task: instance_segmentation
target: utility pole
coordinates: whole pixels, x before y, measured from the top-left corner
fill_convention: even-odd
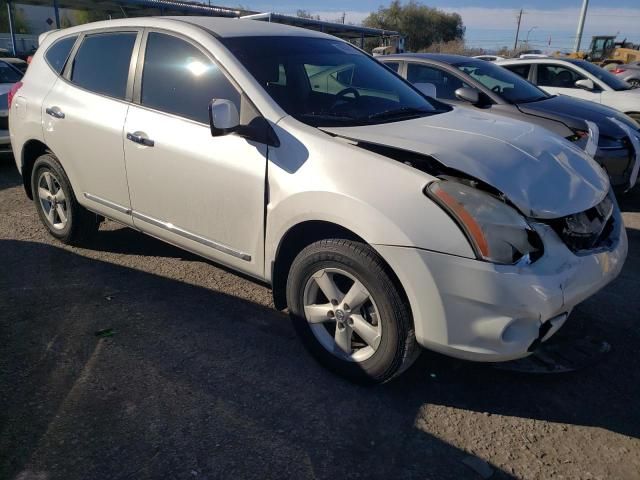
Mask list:
[[[517,29],[515,41],[514,46],[514,54],[517,49],[518,45],[519,35],[522,18],[522,17],[524,13],[523,9],[520,9],[520,11],[517,17]]]
[[[15,21],[13,13],[12,3],[11,0],[7,0],[7,8],[8,20],[10,32],[12,48],[12,53],[14,57],[17,56],[16,36],[15,31]]]
[[[583,0],[583,5],[581,11],[577,30],[575,48],[575,52],[578,53],[580,49],[585,22],[588,8],[589,4],[589,0]]]

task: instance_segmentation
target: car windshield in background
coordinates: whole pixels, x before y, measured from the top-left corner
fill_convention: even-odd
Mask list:
[[[580,60],[580,61],[571,62],[585,70],[606,84],[613,89],[619,91],[632,89],[630,85],[613,74],[587,61]]]
[[[7,62],[0,61],[0,83],[16,83],[21,80],[22,76],[16,69],[6,63]]]
[[[289,114],[312,126],[346,126],[392,122],[434,114],[450,109],[441,103],[428,100],[387,68],[350,45],[337,40],[303,37],[233,37],[220,39],[230,51],[236,56],[276,102]]]
[[[506,101],[512,104],[527,103],[542,100],[550,97],[548,94],[534,85],[512,72],[494,64],[475,60],[477,61],[462,62],[455,65],[460,70],[473,78],[485,87],[500,96]]]

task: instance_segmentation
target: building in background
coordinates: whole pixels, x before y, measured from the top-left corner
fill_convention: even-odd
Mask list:
[[[398,33],[370,28],[276,14],[261,14],[255,11],[217,6],[207,3],[184,0],[9,0],[0,3],[0,55],[15,55],[25,57],[35,51],[39,35],[50,30],[69,27],[95,21],[142,16],[185,15],[200,15],[238,18],[242,17],[288,24],[329,33],[363,46],[365,38],[380,38]]]

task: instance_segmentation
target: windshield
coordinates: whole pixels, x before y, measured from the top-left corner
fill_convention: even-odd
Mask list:
[[[22,77],[18,71],[6,63],[7,62],[0,61],[0,83],[16,83],[20,81]]]
[[[469,61],[456,64],[456,67],[511,104],[527,103],[542,100],[550,97],[549,95],[537,87],[513,72],[491,63],[474,61]]]
[[[303,37],[233,37],[220,40],[236,56],[283,110],[303,122],[315,126],[344,126],[383,123],[430,115],[450,109],[443,104],[425,97],[389,69],[350,45],[339,40]]]
[[[575,61],[577,62],[572,62],[597,78],[606,84],[611,88],[618,91],[627,90],[631,89],[631,86],[627,83],[609,72],[601,68],[596,65],[586,61]]]

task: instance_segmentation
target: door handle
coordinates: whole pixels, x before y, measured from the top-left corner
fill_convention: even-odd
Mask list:
[[[59,107],[49,107],[51,108],[46,108],[46,113],[51,116],[58,119],[63,119],[65,118],[65,114],[61,111]]]
[[[126,138],[127,136],[127,139],[135,143],[145,146],[150,147],[154,147],[155,143],[153,140],[146,138],[146,136],[140,132],[137,132],[133,133],[127,133]]]

